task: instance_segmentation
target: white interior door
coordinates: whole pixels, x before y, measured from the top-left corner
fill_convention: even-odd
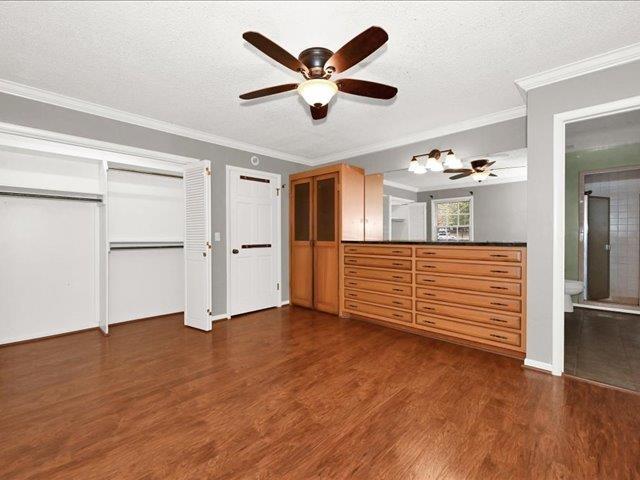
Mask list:
[[[185,203],[185,234],[184,243],[185,265],[185,325],[207,331],[211,330],[212,293],[211,280],[212,265],[211,258],[211,200],[210,161],[203,160],[197,163],[186,165],[184,173]]]
[[[408,223],[409,231],[408,240],[413,241],[427,241],[427,235],[426,208],[426,203],[422,202],[415,202],[417,203],[412,203],[407,206],[408,210]]]
[[[229,314],[234,315],[276,306],[279,306],[280,298],[280,262],[279,258],[280,246],[280,212],[279,203],[280,176],[257,171],[227,167],[228,206],[228,235],[229,263],[228,282]]]

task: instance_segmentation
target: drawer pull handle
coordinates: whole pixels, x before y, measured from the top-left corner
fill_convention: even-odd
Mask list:
[[[348,282],[346,283],[350,286],[357,286],[357,283],[355,282]]]
[[[490,334],[491,337],[497,338],[503,340],[507,340],[508,338],[504,336],[495,334]]]
[[[358,295],[356,293],[352,293],[350,292],[349,291],[348,296],[355,298],[357,298]]]
[[[400,288],[393,288],[392,291],[397,292],[403,292],[404,290]]]
[[[391,315],[397,318],[402,318],[403,316],[404,315],[394,313]]]
[[[505,287],[495,286],[491,285],[493,286],[490,286],[491,289],[502,290],[507,290],[509,289]]]
[[[503,323],[507,323],[507,321],[503,319],[492,317],[490,317],[490,320]]]
[[[436,296],[435,294],[431,293],[423,292],[422,295],[423,296],[433,297]]]
[[[398,276],[394,275],[393,277],[392,275],[392,278],[397,279],[403,279],[403,278],[402,276]]]
[[[392,250],[391,253],[400,254],[403,252],[399,250]]]
[[[491,305],[497,306],[501,306],[506,307],[509,305],[503,303],[497,302],[491,302]]]
[[[421,306],[420,309],[422,310],[435,311],[436,309],[431,307]]]
[[[501,258],[508,258],[508,255],[504,254],[490,254],[490,257]]]
[[[510,272],[503,270],[491,270],[491,273],[496,273],[507,274]]]
[[[423,279],[424,282],[429,283],[433,283],[436,281],[433,279]]]
[[[436,325],[436,323],[432,321],[427,320],[423,320],[424,323],[432,325]]]
[[[437,268],[436,266],[432,265],[424,265],[424,268],[428,268],[432,269]]]
[[[393,301],[392,303],[395,305],[402,305],[403,303],[399,301]]]
[[[423,252],[424,255],[436,255],[436,252],[429,251],[427,252]]]
[[[353,304],[351,304],[348,305],[350,308],[357,309],[357,305]]]
[[[403,266],[403,264],[398,262],[392,262],[392,265],[395,266]]]

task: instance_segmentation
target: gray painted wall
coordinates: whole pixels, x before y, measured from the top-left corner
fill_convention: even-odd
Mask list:
[[[383,188],[383,194],[410,200],[416,201],[417,199],[418,192],[415,192],[395,187],[384,185]]]
[[[5,94],[0,94],[0,121],[120,144],[191,157],[210,160],[212,164],[212,232],[221,232],[221,242],[215,242],[212,257],[213,267],[213,311],[214,315],[227,313],[226,292],[226,196],[225,165],[232,165],[281,174],[283,183],[287,185],[282,194],[282,268],[283,302],[289,298],[288,213],[288,175],[311,167],[259,155],[261,165],[254,167],[249,163],[252,153],[191,139],[75,111]]]
[[[529,359],[547,363],[552,363],[552,347],[553,241],[554,235],[553,212],[553,118],[554,114],[640,95],[640,61],[631,63],[534,89],[528,93],[528,120],[527,124],[528,144],[528,177],[527,188],[528,290],[527,355]]]
[[[468,196],[473,191],[474,241],[526,241],[527,235],[527,182],[518,182],[432,191],[418,193],[418,201],[427,203],[427,219],[430,238],[432,238],[431,225],[431,195],[435,199],[450,198]]]

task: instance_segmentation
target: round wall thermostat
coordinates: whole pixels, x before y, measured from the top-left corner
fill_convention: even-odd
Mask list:
[[[258,165],[260,161],[258,157],[256,156],[252,156],[250,160],[250,161],[253,166],[257,166]]]

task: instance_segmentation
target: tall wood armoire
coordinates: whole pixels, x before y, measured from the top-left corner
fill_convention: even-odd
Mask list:
[[[363,169],[343,164],[338,164],[290,175],[290,304],[303,306],[334,314],[338,314],[339,292],[339,247],[341,240],[363,241],[365,220],[364,207],[365,178]]]

